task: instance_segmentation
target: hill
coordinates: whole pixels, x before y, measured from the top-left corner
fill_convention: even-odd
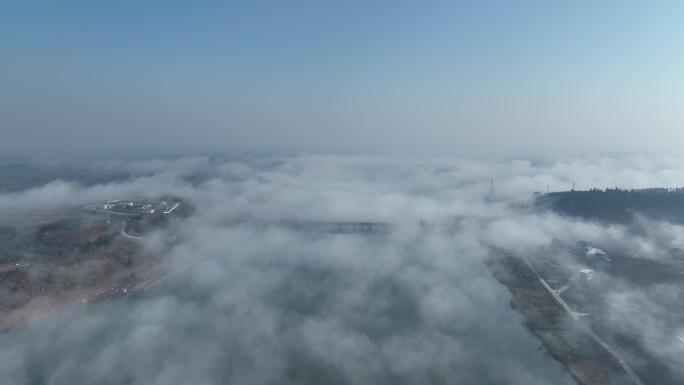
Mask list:
[[[570,191],[549,193],[537,196],[535,204],[539,207],[553,210],[564,215],[572,216],[612,223],[628,223],[632,221],[636,213],[654,219],[665,220],[678,223],[684,223],[684,188],[677,188],[673,189],[663,188],[636,189],[624,190],[616,188],[607,190],[594,189],[583,191]]]

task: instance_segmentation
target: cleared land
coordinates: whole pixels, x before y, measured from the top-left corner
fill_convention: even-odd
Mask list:
[[[16,326],[33,318],[43,316],[62,306],[79,303],[83,304],[113,296],[127,295],[139,290],[143,290],[159,282],[172,273],[170,259],[145,250],[138,237],[122,236],[123,221],[113,220],[109,224],[101,214],[91,215],[76,211],[69,211],[61,214],[41,216],[33,212],[28,218],[18,218],[17,227],[4,227],[6,236],[0,239],[0,294],[0,329]],[[136,231],[144,231],[150,223],[136,223]],[[165,218],[156,218],[155,225],[162,226]]]

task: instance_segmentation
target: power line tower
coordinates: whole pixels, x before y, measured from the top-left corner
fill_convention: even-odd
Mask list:
[[[493,196],[494,192],[494,188],[493,179],[491,179],[490,182],[490,197]]]

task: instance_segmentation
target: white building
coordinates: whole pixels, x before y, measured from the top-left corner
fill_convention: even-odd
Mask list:
[[[612,265],[612,261],[604,251],[598,248],[586,246],[587,251],[586,254],[587,262],[597,270],[602,271],[608,271]]]

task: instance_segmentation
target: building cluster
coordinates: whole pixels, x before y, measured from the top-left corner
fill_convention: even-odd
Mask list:
[[[153,214],[168,214],[175,210],[179,204],[178,202],[158,201],[149,201],[142,199],[118,199],[116,200],[108,200],[101,204],[91,205],[85,207],[86,210],[122,216],[136,216],[136,217]]]

